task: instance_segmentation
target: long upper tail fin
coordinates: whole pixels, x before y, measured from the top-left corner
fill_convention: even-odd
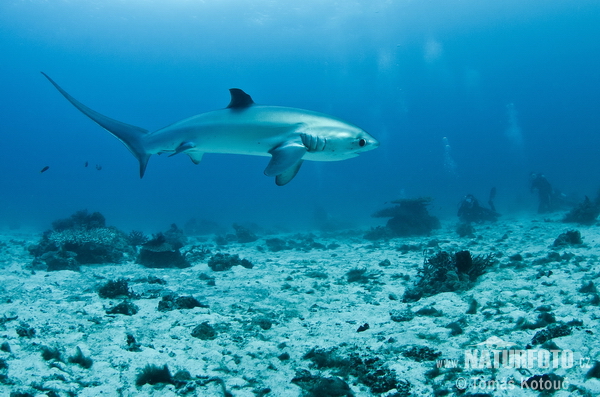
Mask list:
[[[47,75],[41,72],[67,100],[83,113],[110,133],[121,141],[138,160],[140,167],[140,177],[144,176],[145,171],[150,155],[146,151],[143,144],[143,136],[149,132],[142,128],[124,123],[118,121],[107,117],[89,108],[78,101],[65,91]]]

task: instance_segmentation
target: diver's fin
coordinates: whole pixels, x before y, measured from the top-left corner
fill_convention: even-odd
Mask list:
[[[275,176],[283,174],[290,168],[296,165],[302,158],[307,151],[305,146],[300,143],[288,141],[268,151],[273,156],[263,173],[267,176]]]
[[[276,183],[278,186],[282,186],[290,182],[297,174],[303,162],[303,160],[299,160],[296,164],[289,168],[281,174],[280,174],[276,176]]]
[[[149,132],[142,128],[124,123],[107,117],[89,108],[78,101],[64,90],[47,75],[41,72],[50,82],[70,103],[95,122],[105,129],[122,142],[139,161],[140,171],[140,177],[144,176],[145,171],[150,155],[144,148],[144,136]]]

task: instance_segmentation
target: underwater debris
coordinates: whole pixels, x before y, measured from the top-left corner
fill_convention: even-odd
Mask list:
[[[246,227],[243,226],[236,223],[235,222],[232,226],[234,229],[236,234],[237,240],[240,243],[248,243],[256,241],[258,238],[251,230]]]
[[[484,274],[486,270],[494,263],[495,254],[481,255],[473,257],[469,251],[461,251],[452,255],[444,251],[440,251],[436,255],[424,258],[423,266],[418,270],[419,278],[412,287],[407,288],[403,296],[403,302],[413,302],[417,301],[423,297],[432,296],[444,292],[450,292],[469,289],[480,275]]]
[[[415,310],[415,314],[420,316],[437,317],[441,317],[443,314],[443,312],[439,310],[434,307],[434,304],[433,304],[422,307],[416,311]]]
[[[535,345],[542,344],[552,339],[559,337],[570,335],[572,332],[572,328],[568,324],[562,323],[554,323],[549,325],[544,329],[536,333],[532,339],[532,344]]]
[[[215,278],[206,274],[207,273],[201,273],[198,275],[198,279],[206,281],[207,285],[210,286],[214,286],[216,285]]]
[[[269,239],[266,239],[265,242],[268,248],[271,252],[277,252],[285,250],[291,250],[292,248],[291,246],[287,245],[286,241],[282,239],[278,238],[273,238]]]
[[[363,237],[371,240],[383,238],[428,235],[432,230],[442,227],[438,218],[429,214],[426,206],[433,200],[430,198],[422,197],[414,199],[404,199],[391,201],[395,206],[381,210],[373,214],[372,217],[390,218],[386,224],[385,229],[377,228],[373,229]]]
[[[240,259],[238,254],[233,255],[225,253],[216,253],[208,262],[208,266],[214,271],[223,271],[231,269],[234,266],[241,266],[249,269],[253,269],[253,264],[246,259]]]
[[[381,261],[380,261],[378,265],[382,267],[387,267],[391,266],[391,261],[389,259],[385,259]]]
[[[592,225],[596,220],[600,214],[600,191],[595,200],[591,201],[586,195],[584,201],[578,205],[565,215],[562,222],[569,223],[576,223],[584,225]]]
[[[144,266],[151,268],[184,268],[192,266],[189,263],[179,250],[181,242],[178,238],[168,240],[165,234],[161,233],[158,233],[149,241],[142,245],[138,256],[136,262]],[[177,229],[173,230],[173,235],[178,236]]]
[[[20,322],[20,323],[16,328],[15,330],[18,336],[23,337],[32,338],[36,335],[36,330],[28,324],[24,322]]]
[[[203,322],[197,326],[192,330],[191,336],[198,338],[202,340],[214,340],[217,336],[217,332],[214,327],[207,322]]]
[[[356,331],[357,333],[364,332],[370,329],[370,327],[368,323],[364,323],[358,327],[357,331]]]
[[[1,344],[0,345],[0,351],[3,351],[11,354],[12,350],[9,343],[6,341],[5,341]]]
[[[4,358],[0,358],[0,384],[10,384],[10,381],[8,377],[8,373],[9,367],[7,362]]]
[[[586,378],[588,379],[593,378],[600,379],[600,361],[594,361],[590,369],[586,374]]]
[[[581,233],[577,230],[570,230],[560,234],[555,240],[553,244],[554,247],[559,247],[573,245],[579,245],[584,244],[581,237]]]
[[[153,364],[148,364],[140,371],[136,377],[136,384],[138,387],[142,386],[146,384],[154,385],[159,383],[170,384],[174,384],[174,380],[168,368],[167,364],[165,364],[161,367]]]
[[[116,280],[110,280],[105,284],[99,288],[98,293],[101,298],[109,299],[113,299],[121,297],[132,297],[133,295],[132,291],[130,291],[128,284],[128,279],[123,278]]]
[[[106,310],[107,315],[108,314],[121,314],[131,316],[137,314],[137,313],[139,309],[136,305],[129,301],[124,301],[110,309]]]
[[[404,309],[402,310],[392,310],[390,313],[390,317],[392,321],[397,322],[404,322],[411,321],[415,316],[415,314],[409,309]]]
[[[578,290],[578,292],[586,294],[590,294],[597,293],[597,289],[594,283],[591,280],[587,282],[583,282],[581,287]]]
[[[556,318],[555,318],[554,314],[548,311],[542,311],[538,316],[534,323],[528,322],[525,318],[521,317],[522,318],[517,319],[515,327],[517,329],[536,329],[545,327],[556,322]]]
[[[161,301],[158,304],[158,311],[165,312],[174,310],[187,309],[192,309],[196,307],[208,308],[209,306],[205,304],[200,303],[197,299],[192,296],[178,296],[174,293],[170,293],[163,296]]]
[[[298,251],[308,252],[314,249],[324,250],[329,249],[333,249],[337,248],[335,244],[330,244],[328,247],[323,244],[315,241],[316,236],[311,233],[307,234],[297,234],[293,236],[293,240],[288,241],[288,245],[292,248]]]
[[[140,352],[141,350],[141,344],[137,342],[133,334],[129,333],[126,333],[126,350],[133,352]]]
[[[313,375],[307,370],[298,370],[295,377],[291,381],[291,383],[295,384],[308,393],[309,396],[314,397],[353,397],[354,395],[349,386],[345,381],[338,377],[329,377],[329,378]]]
[[[462,319],[457,321],[451,322],[445,326],[445,328],[450,329],[450,336],[455,336],[460,335],[464,333],[463,326],[465,323],[464,319]]]
[[[36,397],[36,395],[26,391],[14,391],[16,392],[11,392],[10,397]]]
[[[465,314],[476,314],[477,310],[478,306],[479,308],[479,303],[473,298],[471,298],[469,302],[469,306]]]
[[[310,271],[305,272],[305,276],[309,278],[320,279],[324,280],[328,278],[329,276],[325,272],[314,270]]]
[[[520,262],[524,260],[523,256],[519,253],[511,255],[510,254],[509,259],[513,262]]]
[[[55,347],[45,346],[41,346],[41,349],[40,347],[42,358],[46,361],[48,361],[53,360],[63,362],[62,355],[59,349]]]
[[[74,355],[68,358],[68,362],[70,363],[77,364],[83,368],[87,369],[91,368],[93,364],[93,360],[89,357],[86,357],[82,352],[79,346],[77,346],[76,351]]]
[[[18,319],[18,317],[17,315],[9,317],[6,317],[6,316],[4,313],[2,318],[0,318],[0,325],[6,324],[8,322],[13,321]]]
[[[253,319],[252,323],[259,326],[260,328],[264,330],[268,330],[272,328],[273,322],[269,317],[265,316],[260,316],[258,317]]]
[[[406,381],[398,379],[395,371],[389,368],[385,362],[380,358],[376,356],[366,356],[362,357],[354,352],[344,355],[340,353],[340,347],[334,347],[329,349],[312,348],[303,358],[305,360],[310,360],[316,369],[335,369],[337,375],[346,380],[351,376],[357,379],[358,382],[368,387],[374,393],[383,393],[393,389],[403,392],[402,396],[409,396],[410,383]]]
[[[367,273],[367,268],[354,268],[346,273],[347,281],[349,283],[355,283],[355,282],[364,284],[368,283],[372,280],[376,279],[380,275],[377,273]]]
[[[160,278],[153,275],[149,275],[146,279],[146,282],[149,284],[153,284],[166,285],[167,283],[165,280]]]
[[[418,362],[429,361],[433,361],[437,359],[442,353],[430,347],[426,346],[419,346],[415,345],[413,346],[409,346],[404,349],[401,354],[406,357]]]
[[[258,388],[253,390],[253,392],[256,397],[260,397],[265,396],[270,393],[271,393],[272,389],[267,387],[265,388]]]

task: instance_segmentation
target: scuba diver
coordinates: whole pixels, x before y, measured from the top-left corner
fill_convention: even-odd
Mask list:
[[[467,223],[475,222],[480,223],[486,221],[496,221],[500,214],[496,212],[493,203],[493,199],[497,190],[493,188],[490,193],[490,198],[489,203],[491,208],[486,208],[481,206],[476,198],[471,194],[467,194],[460,202],[457,215],[462,222]]]
[[[539,205],[538,208],[538,213],[545,213],[550,212],[553,208],[553,189],[551,185],[544,175],[540,173],[530,173],[530,188],[532,193],[536,189],[538,192]]]

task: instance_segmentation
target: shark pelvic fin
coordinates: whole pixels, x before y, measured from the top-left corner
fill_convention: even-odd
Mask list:
[[[188,152],[186,153],[190,158],[195,165],[196,163],[196,165],[200,163],[204,154],[204,152],[195,152],[191,151],[193,152]]]
[[[193,149],[195,146],[196,145],[192,142],[183,142],[177,147],[173,153],[168,156],[171,157],[182,152],[185,152],[186,150]]]
[[[47,75],[41,72],[50,82],[71,104],[122,142],[139,161],[140,171],[140,178],[144,176],[147,164],[151,154],[146,152],[144,145],[144,138],[148,131],[142,128],[118,121],[105,116],[89,108],[78,101],[64,90]]]
[[[292,141],[282,143],[268,152],[273,156],[263,173],[267,176],[277,176],[283,174],[298,163],[307,152],[306,147],[299,143]]]
[[[251,106],[255,104],[250,95],[249,95],[242,90],[235,88],[230,89],[231,100],[227,108],[234,109],[243,109]]]

